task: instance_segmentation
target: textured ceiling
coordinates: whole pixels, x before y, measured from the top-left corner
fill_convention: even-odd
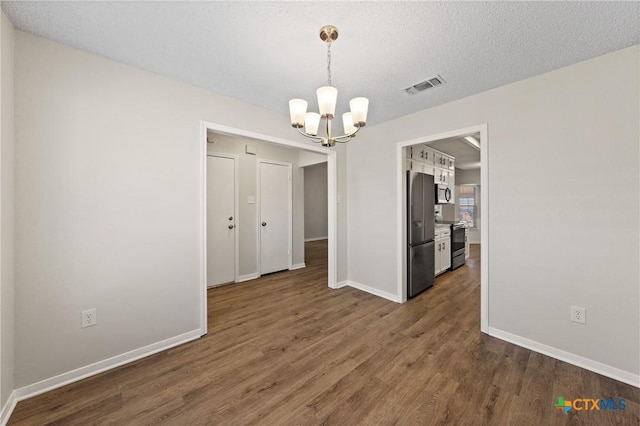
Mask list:
[[[19,29],[124,63],[186,82],[287,115],[289,98],[300,97],[310,100],[310,109],[316,110],[315,89],[326,83],[326,46],[318,37],[318,29],[325,24],[337,25],[341,34],[332,47],[333,85],[339,89],[338,114],[345,111],[352,96],[367,96],[370,100],[369,126],[633,45],[640,42],[640,2],[243,2],[3,2],[1,7]],[[436,74],[442,75],[447,84],[415,95],[407,95],[401,89]]]

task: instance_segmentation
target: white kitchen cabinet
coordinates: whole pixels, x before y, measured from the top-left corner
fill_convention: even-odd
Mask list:
[[[465,228],[465,259],[468,259],[470,255],[470,251],[469,238],[469,229],[467,228]]]
[[[437,275],[448,270],[451,266],[451,249],[450,245],[451,239],[451,231],[449,227],[436,227],[435,234],[435,257],[434,261],[435,269],[435,274]]]
[[[441,238],[441,262],[440,264],[442,272],[447,271],[451,266],[451,240],[450,236],[445,237]]]
[[[404,159],[405,165],[405,170],[412,170],[412,160],[410,158],[406,158]]]
[[[435,240],[435,259],[434,261],[435,273],[436,277],[438,275],[442,272],[441,267],[441,245],[440,240],[439,238]]]
[[[455,171],[454,166],[455,162],[455,158],[435,150],[425,145],[416,145],[406,148],[406,170],[418,171],[430,175],[434,176],[434,183],[448,185],[452,187],[455,180]]]
[[[434,180],[436,184],[441,184],[448,185],[450,180],[448,170],[439,168],[436,167],[434,171]]]
[[[411,158],[414,160],[422,161],[424,158],[424,152],[426,148],[424,146],[418,145],[412,147],[412,154]]]
[[[422,152],[422,160],[425,164],[433,166],[435,163],[435,158],[434,160],[435,155],[435,151],[431,148],[425,147]]]
[[[442,153],[436,152],[435,155],[435,161],[434,166],[449,170],[454,170],[454,164],[455,158]]]
[[[406,170],[424,173],[425,166],[422,162],[415,160],[406,159]]]
[[[427,174],[428,175],[434,176],[434,168],[432,165],[428,164],[423,164],[423,173]],[[434,179],[434,184],[435,182],[435,177]]]

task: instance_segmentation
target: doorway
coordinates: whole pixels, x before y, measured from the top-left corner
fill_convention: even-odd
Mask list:
[[[325,157],[327,164],[327,220],[328,224],[327,241],[328,250],[327,263],[327,286],[333,289],[337,288],[337,160],[336,151],[305,143],[292,141],[263,134],[209,122],[202,121],[200,125],[201,157],[200,169],[201,173],[200,202],[201,209],[200,230],[199,234],[201,239],[200,250],[200,280],[201,284],[200,301],[200,313],[201,335],[207,334],[208,309],[207,304],[207,265],[208,261],[207,238],[207,153],[208,149],[207,138],[209,132],[216,134],[263,142],[287,148],[299,150],[301,157],[306,154]],[[241,199],[240,205],[255,203],[258,197],[256,193],[256,197],[245,197]],[[304,264],[293,264],[290,269],[304,268]],[[239,281],[243,280],[242,270],[239,272]],[[260,221],[258,227],[262,227]],[[256,252],[254,243],[254,253]],[[239,219],[241,215],[239,210]]]
[[[489,304],[489,239],[488,216],[489,207],[488,190],[488,151],[487,124],[471,127],[433,135],[396,143],[397,188],[397,258],[398,286],[397,291],[404,303],[407,299],[407,286],[406,275],[407,267],[406,211],[406,198],[405,175],[406,163],[405,148],[420,144],[429,145],[436,141],[453,138],[463,138],[470,135],[478,134],[480,148],[480,188],[479,192],[482,202],[479,208],[479,222],[482,229],[480,251],[481,276],[480,295],[480,330],[488,334],[489,322],[488,308]]]

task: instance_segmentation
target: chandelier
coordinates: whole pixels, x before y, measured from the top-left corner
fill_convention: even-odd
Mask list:
[[[307,112],[308,102],[302,99],[293,99],[289,101],[290,114],[292,127],[296,128],[300,134],[311,139],[315,142],[327,147],[333,147],[336,142],[345,143],[352,139],[360,129],[366,125],[368,106],[368,99],[363,97],[353,98],[350,102],[350,112],[344,113],[342,117],[343,121],[344,134],[340,136],[333,136],[331,124],[334,117],[338,92],[336,88],[331,86],[331,43],[337,39],[338,31],[336,27],[329,25],[320,28],[320,39],[327,43],[327,73],[328,85],[316,90],[319,109],[319,113]],[[326,120],[326,137],[317,136],[321,118]]]

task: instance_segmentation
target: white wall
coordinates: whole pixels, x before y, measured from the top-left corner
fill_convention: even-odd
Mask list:
[[[305,167],[304,169],[304,236],[305,240],[309,240],[327,238],[328,232],[328,224],[327,181],[327,162]]]
[[[304,167],[315,164],[326,163],[327,159],[326,155],[321,154],[309,151],[300,150],[299,155],[299,167]]]
[[[489,326],[611,367],[639,382],[640,365],[639,250],[639,119],[639,45],[578,64],[371,127],[359,135],[357,143],[348,144],[349,213],[348,217],[349,279],[392,293],[396,292],[396,152],[396,143],[488,123]],[[569,322],[570,304],[587,308],[587,325]],[[611,218],[611,204],[603,202],[604,195],[616,201],[616,218]],[[611,156],[616,159],[615,164],[607,163]]]
[[[0,34],[1,56],[0,79],[0,127],[1,131],[0,148],[0,173],[1,179],[0,196],[0,300],[0,407],[4,407],[14,387],[14,210],[14,95],[13,91],[14,43],[15,31],[12,24],[3,13],[1,13]]]
[[[16,170],[16,341],[16,387],[20,387],[199,328],[199,267],[200,119],[283,138],[300,140],[291,130],[289,118],[250,105],[17,31],[15,58]],[[80,329],[80,310],[97,307],[98,326]],[[339,235],[338,279],[346,278],[346,234]],[[339,191],[344,194],[345,162],[338,158]],[[344,232],[346,212],[339,209],[338,230]]]
[[[458,195],[456,191],[457,187],[453,188],[455,196],[456,204],[447,204],[441,205],[442,216],[443,220],[450,221],[458,220],[459,218],[457,212],[457,197]]]
[[[299,157],[299,150],[282,147],[271,143],[234,136],[215,134],[216,143],[207,145],[208,152],[233,154],[239,156],[239,231],[239,272],[240,276],[258,273],[257,258],[257,241],[258,237],[256,225],[258,221],[257,214],[257,160],[271,160],[292,163],[292,176],[293,238],[292,265],[304,264],[304,172],[298,167]],[[245,149],[246,144],[256,147],[257,155],[246,154]],[[248,203],[248,196],[253,196],[256,201],[253,205]]]
[[[348,227],[348,196],[349,196],[347,175],[348,155],[347,144],[337,144],[335,148],[337,152],[337,179],[338,183],[337,192],[337,233],[338,237],[337,258],[343,261],[338,261],[337,268],[338,284],[347,281],[348,277]]]
[[[467,170],[455,169],[455,181],[456,185],[472,184],[479,185],[481,184],[480,167],[475,169]]]

